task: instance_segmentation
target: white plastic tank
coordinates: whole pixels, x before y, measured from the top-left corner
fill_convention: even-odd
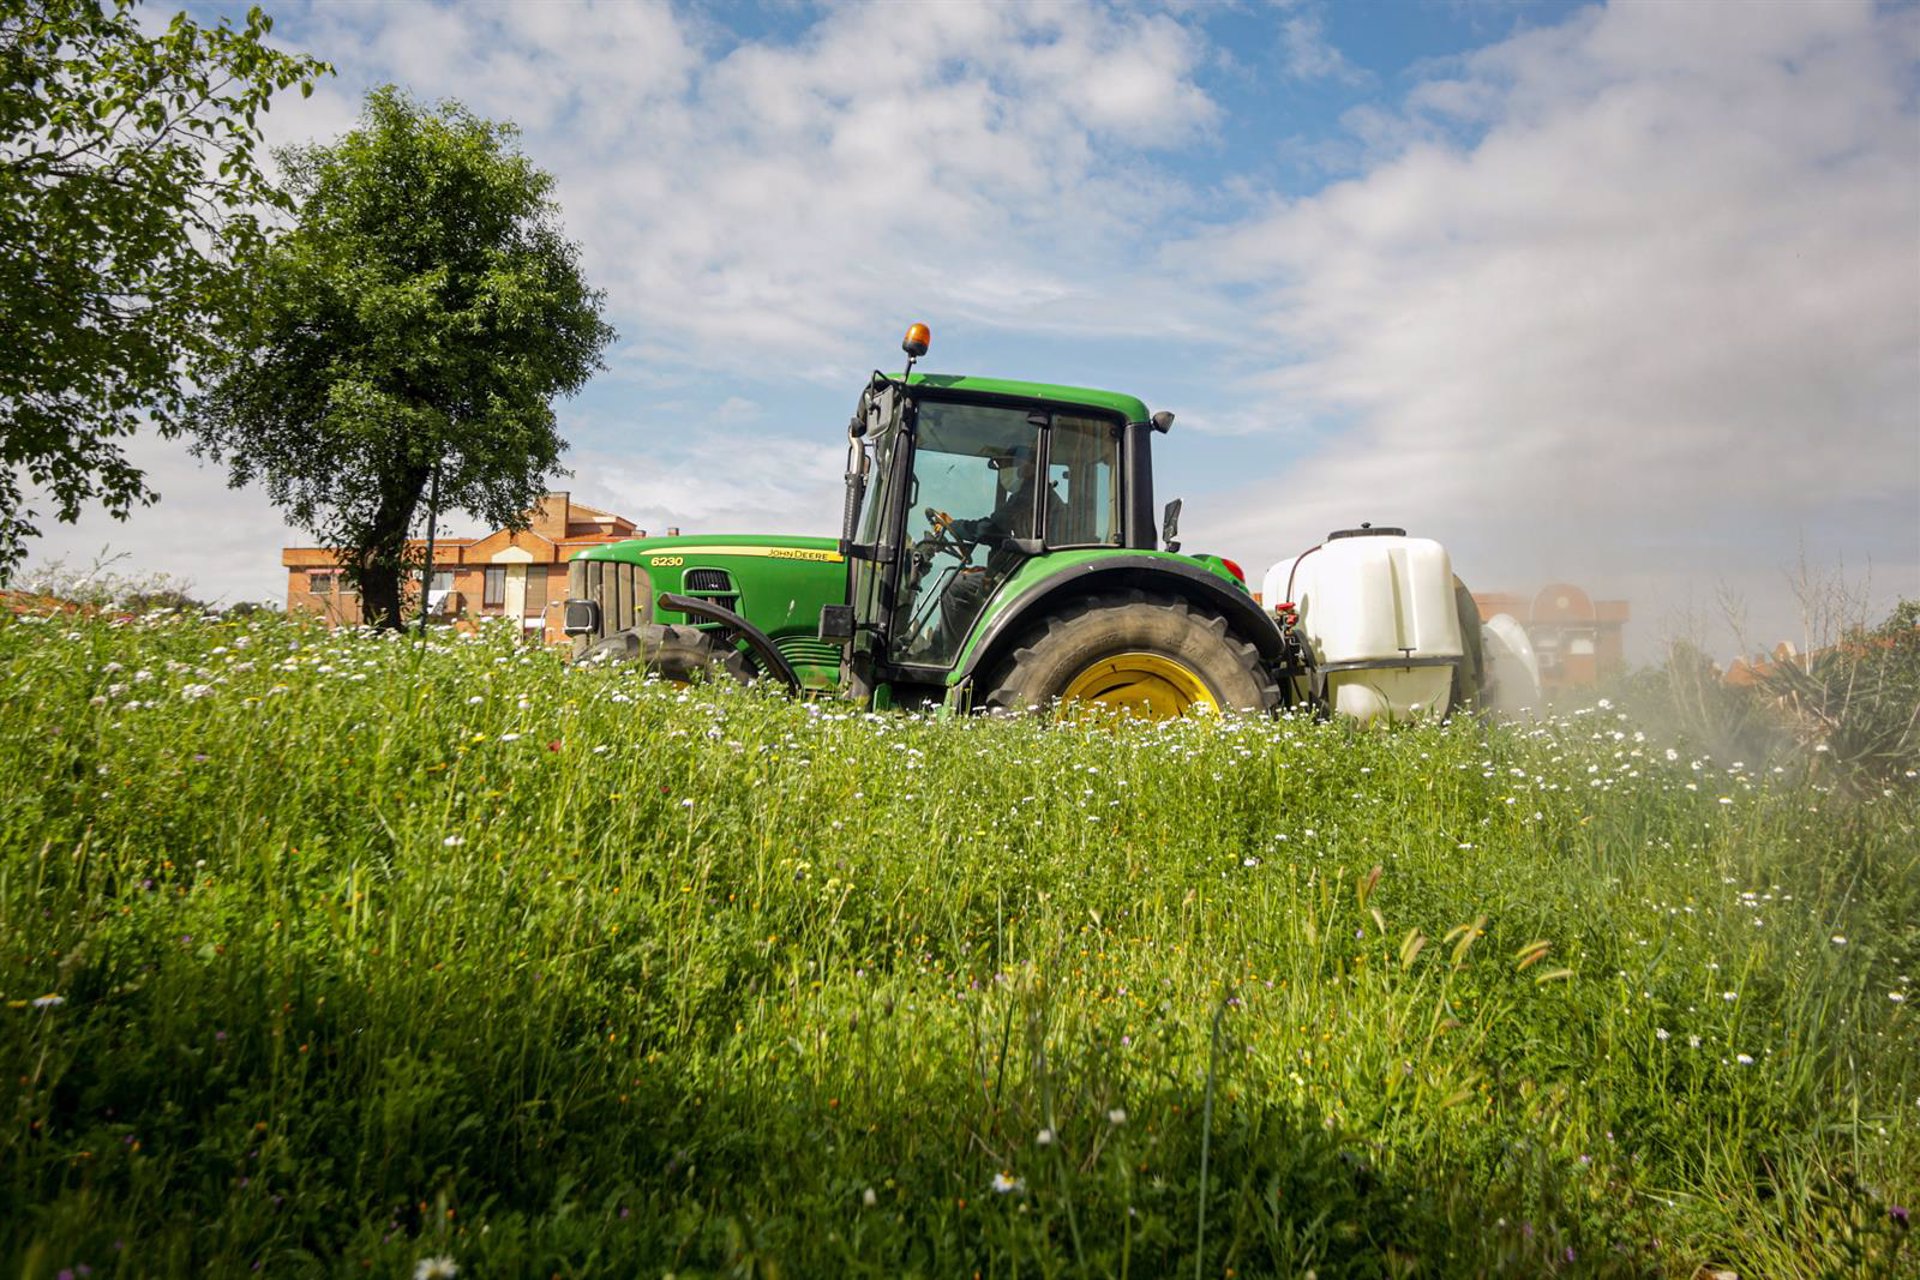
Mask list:
[[[1514,718],[1527,711],[1538,713],[1542,708],[1542,689],[1538,662],[1526,630],[1514,617],[1503,613],[1488,619],[1482,629],[1484,659],[1488,674],[1487,688],[1483,692],[1483,704],[1503,716]]]
[[[1404,530],[1366,527],[1329,534],[1327,541],[1296,558],[1278,563],[1263,577],[1263,599],[1270,608],[1291,601],[1320,670],[1325,674],[1327,700],[1333,711],[1365,723],[1447,712],[1456,667],[1464,655],[1450,556],[1438,541],[1406,536]]]

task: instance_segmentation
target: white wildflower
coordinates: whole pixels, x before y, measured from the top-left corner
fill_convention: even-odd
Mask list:
[[[453,1280],[458,1274],[459,1268],[452,1258],[444,1255],[419,1259],[413,1273],[413,1280]]]
[[[1024,1182],[1005,1170],[995,1174],[991,1184],[992,1190],[999,1194],[1020,1193],[1025,1191]]]
[[[60,1007],[66,1003],[65,997],[57,994],[47,994],[33,999],[31,1003],[32,1007],[40,1009],[47,1009]]]
[[[451,848],[463,846],[465,843],[464,837],[457,834],[446,836],[443,842],[443,846]]]

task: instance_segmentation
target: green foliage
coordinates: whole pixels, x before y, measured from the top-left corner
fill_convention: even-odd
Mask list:
[[[501,634],[417,642],[276,619],[0,620],[0,1180],[0,1269],[32,1276],[116,1262],[137,1273],[407,1275],[420,1258],[451,1256],[467,1275],[1682,1275],[1711,1262],[1746,1276],[1909,1276],[1916,1256],[1897,1215],[1920,1189],[1920,849],[1912,791],[1837,803],[1821,786],[1680,754],[1607,707],[1512,731],[1430,725],[1380,733],[1290,719],[1101,728],[883,715],[735,689],[660,686],[631,669],[570,668]]]
[[[257,213],[285,203],[259,165],[257,119],[275,92],[297,84],[306,93],[326,65],[267,47],[271,21],[256,7],[237,31],[225,21],[205,28],[179,13],[159,32],[144,31],[133,0],[0,0],[0,270],[0,580],[18,562],[23,539],[39,532],[20,486],[20,473],[49,492],[60,520],[71,521],[96,497],[117,517],[153,498],[119,446],[145,416],[165,434],[179,428],[181,367],[212,349],[211,322],[234,302],[236,271],[259,254],[263,241]]]
[[[1694,750],[1716,760],[1768,765],[1791,759],[1795,753],[1790,724],[1774,700],[1757,695],[1752,687],[1728,683],[1718,662],[1695,645],[1685,640],[1670,643],[1664,665],[1629,675],[1617,683],[1614,693],[1644,722],[1658,723]]]
[[[1766,671],[1758,687],[1781,709],[1811,767],[1855,790],[1896,785],[1920,773],[1920,601],[1905,600],[1878,627],[1853,629],[1836,644],[1799,659],[1779,662]]]
[[[1615,685],[1613,692],[1642,722],[1661,724],[1693,749],[1713,759],[1782,768],[1801,776],[1834,784],[1847,794],[1872,793],[1891,787],[1911,788],[1920,771],[1920,601],[1901,601],[1881,624],[1849,626],[1834,641],[1806,654],[1786,654],[1753,663],[1743,681],[1730,683],[1715,662],[1689,643],[1674,643],[1664,666],[1632,674]]]
[[[437,468],[440,507],[466,509],[494,526],[522,527],[563,450],[550,401],[582,387],[614,333],[600,318],[603,295],[588,288],[557,222],[551,178],[512,148],[515,128],[479,119],[454,102],[428,111],[389,86],[369,94],[360,126],[333,144],[287,149],[280,157],[299,207],[297,225],[267,254],[251,295],[254,304],[228,328],[229,352],[207,368],[208,392],[193,405],[193,425],[205,450],[230,463],[235,484],[259,477],[293,521],[342,554],[371,616],[397,626],[405,545]]]

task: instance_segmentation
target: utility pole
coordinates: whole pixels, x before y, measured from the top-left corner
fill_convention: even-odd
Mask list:
[[[430,608],[430,594],[434,571],[434,552],[438,502],[439,464],[435,463],[431,473],[425,553],[425,561],[422,571],[422,596],[420,622],[420,630],[423,640],[427,633]]]

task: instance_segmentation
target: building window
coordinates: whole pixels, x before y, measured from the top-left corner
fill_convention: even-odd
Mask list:
[[[484,572],[483,606],[503,606],[505,599],[506,569],[502,567],[487,567]]]
[[[433,573],[431,579],[430,591],[436,593],[443,593],[453,590],[454,571],[448,570],[440,570]]]
[[[311,594],[320,595],[331,594],[334,589],[338,575],[333,572],[321,572],[315,571],[308,574],[308,590]]]

